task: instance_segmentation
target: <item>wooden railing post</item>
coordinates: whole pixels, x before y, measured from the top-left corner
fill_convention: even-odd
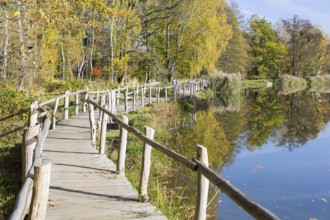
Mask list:
[[[29,123],[29,127],[35,126],[38,122],[38,112],[37,110],[38,106],[38,102],[35,102],[31,104],[30,107]]]
[[[120,176],[125,176],[125,163],[126,157],[127,139],[128,133],[126,129],[121,126],[120,127],[120,145],[118,155],[117,172]],[[124,123],[127,124],[128,124],[128,117],[123,115],[122,118]]]
[[[149,86],[149,105],[153,104],[152,103],[152,88],[153,87]]]
[[[56,114],[58,109],[59,103],[59,98],[56,98],[55,103],[54,109],[52,113],[52,129],[55,129],[56,127]]]
[[[112,90],[111,91],[111,113],[116,114],[116,92]]]
[[[157,96],[157,103],[161,102],[160,101],[160,88],[158,85],[157,90],[157,94],[156,92]]]
[[[88,96],[88,92],[86,92],[84,97],[83,110],[84,114],[87,110],[87,106],[86,99],[87,101],[89,94]]]
[[[141,108],[145,107],[144,106],[145,100],[144,101],[145,95],[145,91],[144,93],[145,89],[145,87],[143,84],[141,87]]]
[[[165,85],[164,89],[165,87],[165,101],[169,100],[168,99],[168,93],[167,95],[168,90],[167,92],[167,87]]]
[[[111,93],[108,89],[107,92],[107,102],[108,110],[111,110],[111,103],[112,105],[111,97]]]
[[[97,89],[96,91],[95,98],[97,101],[98,103],[99,97],[99,90]]]
[[[97,123],[97,129],[99,129],[100,131],[102,120],[102,111],[103,110],[99,109],[99,117]],[[103,107],[105,106],[105,97],[106,96],[102,95],[100,97],[100,106]]]
[[[205,177],[199,172],[198,171],[197,178],[197,193],[195,215],[195,220],[205,220],[206,218],[207,205],[209,185],[209,180]],[[201,163],[207,167],[208,167],[208,157],[207,148],[204,147],[200,145],[197,145],[197,158],[200,162]]]
[[[107,126],[108,118],[109,117],[103,110],[102,113],[102,120],[101,124],[100,139],[100,143],[99,154],[104,154],[105,151],[106,139]],[[106,104],[104,108],[106,109],[108,108]]]
[[[137,92],[135,91],[133,91],[133,99],[132,106],[134,112],[136,109],[136,96]]]
[[[173,87],[173,94],[172,95],[174,100],[176,101],[177,93],[177,91],[179,88],[177,84],[174,84]]]
[[[32,201],[31,203],[29,219],[34,220],[44,220],[46,216],[46,212],[48,204],[49,190],[50,181],[51,167],[51,163],[47,163],[39,166],[35,166],[34,169],[34,183]]]
[[[128,112],[128,91],[126,90],[124,94],[124,110],[127,115]]]
[[[95,145],[96,141],[96,125],[95,120],[94,105],[90,104],[89,111],[89,115],[91,130],[91,134],[92,144]]]
[[[142,171],[140,180],[140,184],[139,191],[141,198],[142,202],[146,202],[149,200],[147,190],[150,172],[151,158],[151,146],[145,143],[144,142],[143,148],[142,167]],[[154,129],[148,127],[144,127],[145,137],[146,135],[149,139],[153,140],[154,136]]]
[[[78,92],[75,96],[75,114],[78,115],[79,113],[79,94]]]
[[[182,84],[183,90],[183,97],[185,97],[186,88],[186,84]]]
[[[30,127],[24,130],[24,133],[22,147],[21,155],[22,160],[21,165],[22,163],[22,177],[21,175],[22,182],[24,182],[31,167],[32,167],[33,161],[33,155],[37,142],[37,138],[36,138],[39,133],[40,129],[40,125],[39,124],[32,127]]]
[[[120,105],[119,104],[120,92],[120,87],[118,87],[116,101],[116,106]]]
[[[69,117],[69,91],[65,91],[64,106],[64,119],[68,119]]]

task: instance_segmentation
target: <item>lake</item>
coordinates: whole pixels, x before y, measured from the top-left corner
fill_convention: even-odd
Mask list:
[[[219,94],[207,102],[202,102],[197,109],[191,110],[182,121],[176,121],[173,143],[177,150],[190,157],[195,157],[195,144],[201,144],[208,148],[210,167],[227,179],[249,197],[272,211],[282,219],[301,219],[314,220],[329,219],[330,211],[330,95],[304,91],[296,93],[286,94],[270,89],[263,90],[243,90],[237,93]],[[210,219],[253,219],[223,194],[212,186],[210,189],[208,214]],[[190,180],[193,175],[190,171],[184,169],[177,172],[185,174],[179,178],[175,177],[170,182],[174,188],[180,186],[185,189],[183,193],[194,205],[195,189],[195,183]]]

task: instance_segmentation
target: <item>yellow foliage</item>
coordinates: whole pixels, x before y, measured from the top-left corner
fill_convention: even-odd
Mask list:
[[[185,132],[180,140],[182,144],[185,151],[190,152],[191,155],[195,155],[195,148],[191,146],[195,146],[198,144],[205,146],[208,150],[210,164],[216,164],[221,165],[224,161],[225,157],[230,153],[229,143],[224,132],[224,130],[216,119],[213,112],[210,110],[203,112],[198,112],[196,115],[197,120],[195,125],[193,129],[186,128],[181,132]]]

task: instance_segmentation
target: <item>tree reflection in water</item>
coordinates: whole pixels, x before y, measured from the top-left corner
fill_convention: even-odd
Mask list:
[[[186,114],[187,121],[190,121],[189,126],[184,126],[178,127],[173,135],[172,146],[176,146],[177,150],[191,158],[196,156],[196,144],[200,144],[208,148],[210,167],[221,174],[223,166],[228,166],[234,162],[236,157],[242,149],[246,148],[253,152],[256,148],[261,148],[265,145],[270,142],[274,143],[277,147],[284,147],[292,151],[296,148],[304,145],[310,140],[315,139],[325,126],[330,119],[330,104],[329,94],[321,94],[303,91],[286,95],[281,94],[275,90],[268,89],[266,90],[257,90],[241,91],[241,93],[231,93],[237,97],[226,98],[228,94],[221,97],[214,97],[214,100],[207,104],[203,103],[202,110],[198,110]],[[181,175],[175,175],[169,183],[174,187],[180,187],[185,189],[183,195],[187,199],[192,207],[195,203],[196,187],[194,173],[186,169],[177,168],[177,172]],[[208,214],[211,216],[216,216],[218,201],[214,200],[209,206]],[[211,187],[209,200],[213,197],[217,190]],[[233,106],[239,106],[239,108],[233,108]],[[230,103],[234,101],[239,103]]]

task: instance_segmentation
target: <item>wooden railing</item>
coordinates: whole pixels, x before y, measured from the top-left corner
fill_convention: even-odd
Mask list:
[[[49,128],[52,122],[52,129],[56,128],[57,115],[61,100],[63,99],[63,114],[61,119],[69,119],[70,96],[74,96],[75,115],[79,113],[80,105],[84,113],[89,109],[91,129],[91,138],[94,145],[96,143],[97,129],[100,129],[100,142],[99,153],[104,155],[106,132],[106,126],[109,118],[120,126],[120,145],[118,157],[117,170],[118,174],[124,176],[125,174],[125,163],[128,131],[144,142],[143,147],[143,154],[142,171],[139,192],[143,201],[148,201],[148,195],[147,189],[151,163],[151,149],[153,148],[163,153],[191,169],[197,172],[198,178],[197,192],[196,219],[206,219],[206,214],[208,189],[210,181],[256,219],[279,219],[274,214],[248,198],[226,180],[207,167],[208,165],[207,148],[197,145],[197,159],[191,160],[184,156],[158,143],[153,140],[154,132],[152,128],[145,127],[144,134],[132,127],[128,125],[128,118],[123,115],[121,119],[117,117],[116,112],[120,102],[123,101],[124,107],[124,112],[135,111],[138,106],[142,107],[146,104],[168,100],[170,92],[173,99],[188,96],[194,97],[194,94],[205,87],[205,81],[193,81],[195,82],[184,83],[166,86],[156,84],[150,85],[141,85],[133,87],[128,87],[111,90],[91,92],[87,90],[82,90],[71,93],[67,91],[62,95],[56,98],[48,100],[39,104],[36,102],[31,104],[29,122],[29,126],[24,133],[24,139],[22,147],[22,177],[23,185],[17,197],[14,210],[9,220],[24,219],[28,214],[28,219],[44,219],[46,214],[49,187],[51,163],[41,164],[40,157],[43,148],[43,144],[47,136]],[[100,110],[99,118],[97,122],[95,120],[95,108]],[[128,106],[130,98],[133,101],[131,107]],[[55,103],[52,107],[48,106]]]
[[[47,117],[46,110],[42,108],[37,108],[35,104],[31,104],[30,125],[28,129],[25,129],[24,134],[22,148],[22,179],[23,185],[17,197],[14,211],[9,219],[11,220],[24,219],[27,214],[29,214],[29,219],[44,219],[44,216],[48,202],[49,181],[51,164],[50,163],[42,164],[40,160],[40,155],[42,151],[43,144],[47,136],[50,124],[50,121]]]
[[[53,99],[48,100],[39,104],[35,102],[30,105],[29,126],[28,128],[24,130],[22,148],[22,178],[22,186],[18,195],[17,196],[14,210],[9,219],[12,220],[21,220],[26,218],[36,220],[41,219],[45,219],[46,212],[48,201],[48,196],[50,179],[51,163],[41,163],[41,155],[43,148],[44,141],[46,140],[51,123],[53,123],[53,128],[55,128],[56,120],[56,115],[59,105],[60,100],[63,99],[64,110],[62,119],[67,119],[69,116],[69,106],[70,96],[75,96],[75,111],[77,115],[79,111],[79,95],[83,94],[85,99],[88,90],[83,90],[70,93],[71,92],[65,92],[65,94]],[[46,109],[45,106],[55,102],[55,105],[50,114]],[[51,114],[53,122],[49,119]]]

